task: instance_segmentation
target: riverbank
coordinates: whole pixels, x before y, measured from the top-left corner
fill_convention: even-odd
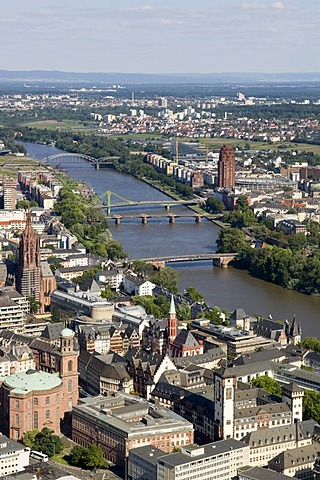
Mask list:
[[[245,271],[233,268],[223,269],[212,266],[212,262],[195,262],[170,265],[178,272],[180,292],[191,285],[204,294],[206,303],[210,305],[217,305],[222,309],[230,312],[237,308],[241,308],[249,315],[259,314],[272,317],[277,320],[293,319],[293,314],[302,324],[303,336],[319,336],[320,322],[319,323],[320,298],[304,295],[292,290],[287,290],[277,285],[251,276]],[[181,254],[212,253],[220,230],[215,224],[207,221],[197,225],[193,219],[178,219],[175,224],[169,224],[167,218],[150,220],[147,225],[142,225],[140,220],[124,220],[119,227],[110,222],[109,227],[114,239],[122,244],[125,251],[129,253],[129,259],[159,256],[177,256]],[[90,184],[98,195],[102,195],[106,190],[112,190],[124,197],[134,200],[164,200],[168,198],[159,191],[130,175],[120,173],[112,169],[102,169],[98,171],[88,164],[76,166],[61,163],[62,167],[72,179]],[[63,153],[58,148],[24,143],[30,155],[39,160],[49,155]],[[155,206],[144,209],[145,213],[163,213],[163,207]],[[187,214],[188,208],[175,206],[173,211]],[[120,212],[125,214],[133,211],[123,207]],[[132,208],[139,214],[142,208],[136,206]]]

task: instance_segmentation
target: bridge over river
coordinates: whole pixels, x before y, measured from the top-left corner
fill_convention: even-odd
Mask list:
[[[136,214],[116,214],[107,216],[107,218],[114,221],[116,225],[120,225],[122,222],[122,220],[133,219],[141,219],[141,224],[146,225],[150,219],[158,219],[167,218],[170,224],[174,224],[176,220],[180,218],[185,219],[194,219],[196,223],[201,223],[202,219],[203,218],[207,220],[216,220],[221,216],[206,214],[199,214],[195,213],[185,214],[176,214],[172,213],[168,214],[164,213],[165,214],[157,213],[153,214],[141,213]]]
[[[197,254],[181,255],[173,257],[174,256],[166,256],[149,258],[139,259],[152,264],[156,268],[160,268],[167,263],[175,263],[195,261],[205,261],[212,260],[214,265],[223,268],[227,268],[228,264],[232,261],[237,257],[237,253],[211,253],[207,254]]]

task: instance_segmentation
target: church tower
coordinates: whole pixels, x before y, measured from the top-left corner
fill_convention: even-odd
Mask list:
[[[17,291],[28,298],[31,297],[38,301],[40,300],[40,245],[38,236],[32,226],[30,213],[28,211],[26,218],[26,227],[22,234],[20,241],[18,253],[17,287]]]
[[[59,350],[56,354],[56,363],[58,372],[63,384],[63,393],[64,411],[72,411],[72,406],[77,405],[79,396],[78,387],[78,351],[75,350],[74,345],[74,332],[68,328],[64,328],[61,332],[60,337],[60,345]]]
[[[173,295],[171,295],[171,300],[169,313],[168,326],[168,344],[174,343],[173,342],[177,335],[177,322],[175,305]]]

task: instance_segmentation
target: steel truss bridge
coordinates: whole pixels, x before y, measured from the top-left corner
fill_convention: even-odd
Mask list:
[[[98,159],[91,156],[84,154],[72,153],[68,153],[64,153],[54,154],[46,157],[41,160],[44,163],[50,165],[60,165],[60,163],[69,164],[83,164],[83,160],[94,165],[98,170],[101,165],[112,165],[114,160],[120,159],[120,157],[116,156],[102,157]]]

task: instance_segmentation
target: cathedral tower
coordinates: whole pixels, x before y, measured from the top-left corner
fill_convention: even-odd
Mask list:
[[[30,213],[28,211],[26,221],[26,227],[22,234],[20,241],[18,253],[17,288],[18,292],[27,297],[31,297],[38,301],[40,300],[40,245],[38,236],[32,226]]]

